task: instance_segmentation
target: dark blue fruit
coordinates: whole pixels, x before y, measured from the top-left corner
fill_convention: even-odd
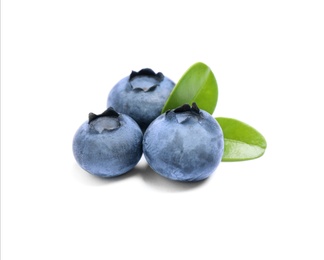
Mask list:
[[[146,159],[151,168],[158,173],[163,176],[170,179],[180,181],[199,181],[208,177],[215,171],[221,160],[224,148],[224,141],[222,129],[214,118],[207,112],[199,109],[194,102],[191,107],[187,104],[176,109],[170,110],[163,114],[153,121],[146,131],[143,138],[143,151]]]
[[[121,80],[114,86],[109,94],[107,102],[107,107],[113,107],[119,112],[131,116],[138,124],[142,130],[144,132],[150,123],[161,114],[162,109],[172,90],[175,84],[168,78],[164,76],[161,72],[155,73],[152,69],[147,68],[134,73],[134,71],[129,75]]]
[[[75,134],[73,141],[73,151],[75,159],[83,169],[92,174],[103,177],[112,177],[120,175],[132,169],[138,162],[142,155],[142,139],[143,135],[141,130],[135,121],[128,116],[117,112],[113,108],[109,108],[99,116],[92,113],[89,114],[89,120],[82,124]]]

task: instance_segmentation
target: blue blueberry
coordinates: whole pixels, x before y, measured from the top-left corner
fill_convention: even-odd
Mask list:
[[[92,113],[89,114],[89,120],[82,124],[75,134],[73,141],[73,151],[75,159],[83,169],[92,174],[103,177],[112,177],[120,175],[132,169],[138,162],[142,155],[142,139],[143,135],[141,130],[135,121],[128,116],[117,112],[113,108],[109,108],[99,116]]]
[[[160,116],[153,121],[144,134],[143,141],[143,150],[145,158],[152,169],[161,175],[172,180],[183,181],[199,181],[208,177],[215,171],[221,160],[224,148],[224,141],[222,129],[214,118],[207,112],[199,109],[194,102],[191,107],[187,104],[176,109],[170,110]]]
[[[168,78],[164,76],[161,72],[155,73],[152,69],[147,68],[141,70],[138,72],[133,72],[128,76],[119,81],[112,89],[109,94],[107,102],[107,107],[112,106],[119,112],[131,116],[138,124],[142,130],[144,132],[150,123],[161,114],[162,109],[172,90],[175,84]]]

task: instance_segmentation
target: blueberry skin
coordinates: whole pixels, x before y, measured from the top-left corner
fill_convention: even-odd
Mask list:
[[[150,69],[143,69],[138,72],[133,72],[128,76],[119,81],[112,89],[109,94],[107,102],[107,107],[112,106],[119,112],[131,116],[138,124],[144,133],[150,123],[161,114],[162,109],[172,90],[175,84],[173,81],[166,77],[161,73],[156,73]]]
[[[89,114],[89,121],[84,122],[77,131],[74,136],[73,143],[73,153],[77,162],[83,169],[92,174],[102,177],[114,177],[125,173],[135,167],[142,155],[142,140],[143,135],[141,130],[135,121],[127,115],[119,114],[109,108],[102,114],[98,116],[93,114]],[[106,116],[101,116],[106,112],[114,115]]]
[[[163,176],[172,180],[189,182],[202,180],[207,178],[215,171],[221,160],[224,149],[224,140],[222,130],[218,123],[208,112],[201,110],[194,104],[192,109],[189,105],[184,105],[183,107],[166,112],[154,120],[145,132],[143,139],[143,149],[144,155],[148,163],[153,170]]]

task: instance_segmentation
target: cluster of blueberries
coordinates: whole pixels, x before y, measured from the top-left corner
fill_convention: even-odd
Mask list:
[[[121,175],[134,168],[141,158],[143,153],[148,164],[157,173],[169,179],[180,181],[199,181],[207,178],[214,172],[221,160],[224,148],[224,141],[222,129],[214,118],[207,112],[198,108],[197,103],[187,104],[161,114],[162,109],[175,85],[173,81],[166,77],[161,72],[157,73],[150,69],[142,69],[129,75],[121,80],[114,86],[109,94],[107,104],[108,109],[101,114],[97,115],[92,113],[89,114],[89,119],[81,125],[75,134],[73,141],[73,151],[76,161],[83,169],[92,174],[103,177],[112,177]]]

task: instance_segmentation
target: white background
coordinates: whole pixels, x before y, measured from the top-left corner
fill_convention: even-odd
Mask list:
[[[35,260],[66,259],[218,259],[222,260],[233,259],[324,259],[324,140],[323,136],[324,38],[324,10],[320,1],[203,1],[113,1],[33,0],[27,1],[3,0],[1,11],[1,136],[1,256],[3,260],[31,259]],[[109,90],[114,84],[132,71],[148,67],[162,72],[176,82],[191,65],[199,61],[204,62],[214,71],[219,87],[219,101],[214,115],[236,118],[253,126],[267,138],[268,146],[265,155],[257,160],[233,163],[222,163],[208,180],[197,184],[185,184],[168,181],[148,169],[144,158],[134,170],[122,177],[111,180],[97,178],[85,172],[76,164],[72,152],[72,141],[75,131],[87,118],[89,112],[100,113],[104,111]]]

